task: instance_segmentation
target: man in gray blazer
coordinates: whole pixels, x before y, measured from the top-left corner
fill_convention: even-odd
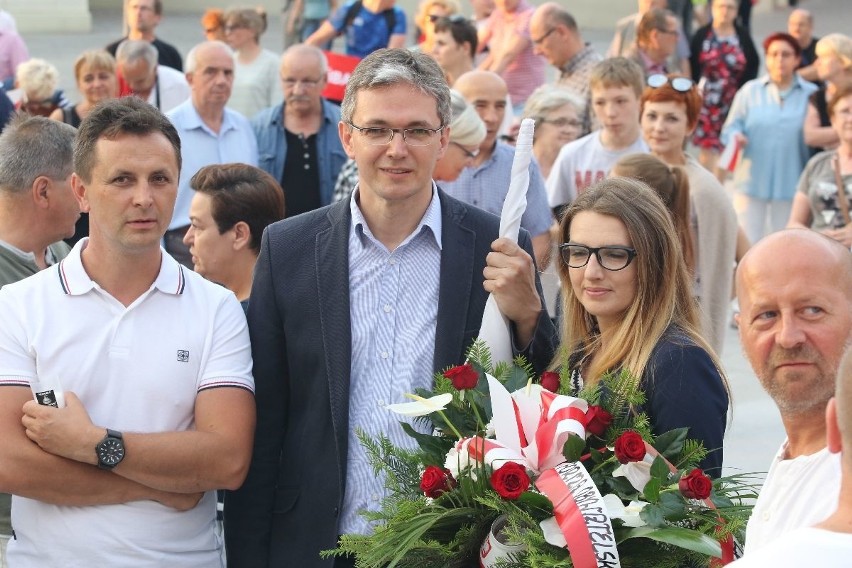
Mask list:
[[[340,137],[347,155],[358,162],[360,181],[351,199],[271,225],[265,233],[256,269],[248,313],[253,350],[258,420],[253,460],[248,478],[241,489],[227,497],[225,511],[228,566],[352,567],[352,559],[320,560],[319,551],[336,547],[339,534],[369,532],[371,528],[358,511],[378,508],[384,495],[383,479],[376,479],[355,433],[359,429],[371,436],[386,434],[396,445],[413,446],[393,415],[383,407],[420,387],[431,388],[433,373],[463,362],[464,352],[478,333],[488,292],[493,292],[503,312],[511,320],[516,351],[526,354],[540,372],[550,361],[558,339],[545,312],[533,261],[529,234],[522,230],[519,244],[497,238],[500,219],[445,195],[430,179],[434,165],[449,145],[450,95],[440,69],[429,56],[400,49],[377,50],[362,61],[349,80],[341,110]]]

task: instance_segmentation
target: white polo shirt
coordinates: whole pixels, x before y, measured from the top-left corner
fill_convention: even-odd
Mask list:
[[[88,239],[81,240],[62,262],[0,290],[0,385],[29,386],[30,379],[58,382],[65,391],[73,391],[81,399],[94,424],[125,432],[181,431],[194,429],[194,407],[197,393],[208,388],[231,387],[253,390],[249,337],[244,313],[233,293],[182,267],[163,250],[160,272],[151,288],[126,308],[87,276],[79,256]],[[12,522],[17,538],[8,545],[9,564],[20,568],[53,566],[198,567],[220,566],[220,543],[215,530],[215,493],[210,491],[192,511],[179,512],[152,501],[89,507],[63,507],[15,496],[12,505]]]

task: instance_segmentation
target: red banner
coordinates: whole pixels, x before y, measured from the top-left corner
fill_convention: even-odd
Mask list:
[[[342,101],[345,91],[345,87],[353,71],[360,61],[360,58],[329,51],[325,51],[329,67],[327,78],[327,84],[322,94],[323,97],[329,100],[337,102]]]

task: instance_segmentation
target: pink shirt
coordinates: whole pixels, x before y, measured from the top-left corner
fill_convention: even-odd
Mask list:
[[[487,21],[485,27],[484,38],[491,51],[497,53],[502,52],[502,46],[509,42],[513,36],[520,35],[528,40],[528,45],[506,68],[501,75],[506,82],[513,106],[524,103],[529,96],[534,90],[545,82],[546,59],[534,54],[530,33],[530,19],[536,9],[525,1],[521,0],[515,12],[507,12],[496,8]]]
[[[14,76],[17,66],[21,63],[29,59],[29,54],[26,46],[22,38],[17,32],[10,30],[0,30],[0,81]]]

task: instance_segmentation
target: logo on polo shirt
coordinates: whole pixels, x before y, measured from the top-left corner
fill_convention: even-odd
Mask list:
[[[177,350],[177,360],[180,362],[188,362],[189,360],[189,356],[190,354],[188,350]]]

